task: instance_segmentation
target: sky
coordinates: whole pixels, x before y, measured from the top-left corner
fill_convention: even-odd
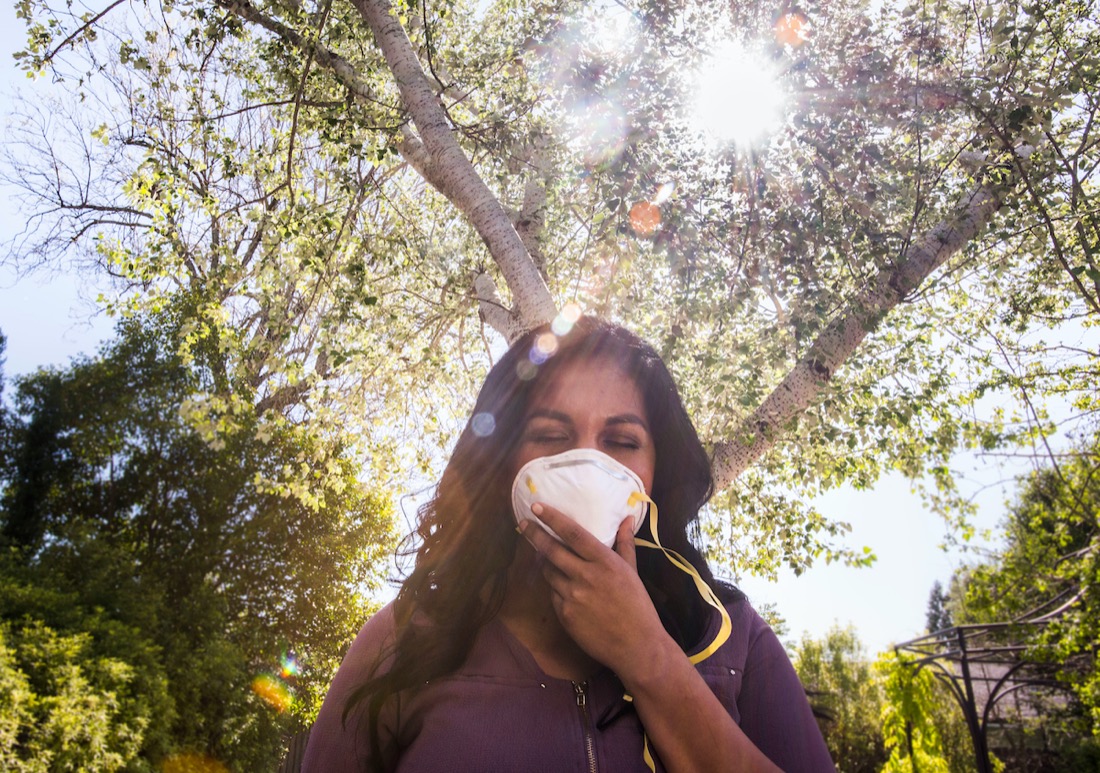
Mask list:
[[[789,640],[822,636],[834,625],[853,625],[870,654],[888,649],[892,644],[923,634],[928,595],[935,580],[947,584],[952,573],[969,558],[956,550],[942,550],[946,530],[941,520],[922,509],[921,501],[904,478],[889,474],[871,491],[838,490],[821,498],[816,505],[824,514],[852,524],[846,543],[855,547],[870,546],[879,559],[871,569],[855,569],[838,565],[814,567],[797,577],[787,571],[774,583],[751,577],[740,578],[740,584],[755,604],[771,604],[787,623]],[[0,328],[8,339],[4,374],[8,378],[46,366],[65,366],[74,356],[94,354],[99,344],[111,335],[113,323],[93,302],[101,288],[66,272],[18,277],[7,265],[0,265]],[[980,506],[979,527],[989,528],[998,524],[1009,489],[1001,482],[1027,470],[1022,466],[1002,468],[961,460],[969,472],[962,490],[973,493]],[[9,55],[22,46],[21,29],[11,4],[0,5],[0,108],[7,114],[14,85],[26,80]],[[5,241],[21,229],[23,220],[9,190],[0,191],[0,231]]]

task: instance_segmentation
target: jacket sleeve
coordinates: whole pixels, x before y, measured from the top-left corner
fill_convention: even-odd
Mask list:
[[[809,703],[804,689],[782,645],[772,630],[753,610],[749,612],[752,619],[748,650],[738,702],[742,730],[764,754],[786,773],[833,773],[835,767]]]
[[[367,770],[372,752],[370,747],[365,708],[358,708],[348,715],[346,725],[343,720],[344,709],[350,694],[367,680],[392,641],[394,630],[393,605],[387,605],[367,622],[356,637],[335,675],[310,734],[302,764],[302,773],[361,773]],[[396,709],[388,704],[379,717],[379,733],[383,743],[396,735]]]

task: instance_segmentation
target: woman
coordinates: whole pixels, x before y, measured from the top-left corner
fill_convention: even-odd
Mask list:
[[[584,317],[562,336],[543,328],[522,337],[492,369],[431,502],[421,508],[417,562],[394,602],[369,620],[345,657],[314,726],[302,768],[307,771],[468,771],[834,770],[800,684],[776,637],[737,590],[717,583],[687,533],[712,492],[710,465],[668,371],[653,348],[622,328]],[[540,501],[527,513],[513,511],[512,488],[521,467],[575,449],[591,449],[643,486],[652,505],[641,526],[639,542],[669,549],[635,548],[632,518],[623,518],[610,548],[564,513]]]

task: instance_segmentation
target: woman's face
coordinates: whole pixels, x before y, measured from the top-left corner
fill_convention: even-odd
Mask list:
[[[634,381],[617,365],[607,360],[583,359],[565,365],[537,391],[531,404],[523,427],[514,468],[515,472],[531,460],[577,448],[597,449],[615,459],[638,475],[648,495],[653,483],[656,454],[641,393]]]

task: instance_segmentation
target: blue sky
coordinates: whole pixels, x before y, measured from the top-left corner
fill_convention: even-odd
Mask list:
[[[836,491],[822,498],[817,505],[827,515],[853,524],[849,545],[871,545],[879,560],[871,569],[852,569],[837,565],[815,567],[797,578],[786,572],[776,584],[744,577],[741,584],[754,602],[772,604],[788,623],[792,640],[806,632],[819,637],[833,624],[853,624],[871,653],[922,633],[928,595],[934,580],[945,582],[966,557],[939,549],[945,530],[941,521],[923,510],[919,498],[911,492],[909,482],[899,476],[887,476],[872,492]],[[111,334],[113,323],[93,303],[100,289],[66,273],[36,274],[19,279],[9,267],[0,267],[0,328],[8,338],[5,376],[28,373],[42,366],[64,366],[74,355],[94,353],[99,343]],[[975,492],[982,509],[981,527],[995,526],[1003,509],[1006,489],[998,482],[1026,468],[1002,470],[987,465],[967,464],[970,469],[965,490]],[[0,21],[1,102],[6,114],[14,84],[26,81],[9,56],[22,45],[22,26],[7,3]],[[7,190],[0,203],[0,224],[6,239],[21,229],[21,216]]]

